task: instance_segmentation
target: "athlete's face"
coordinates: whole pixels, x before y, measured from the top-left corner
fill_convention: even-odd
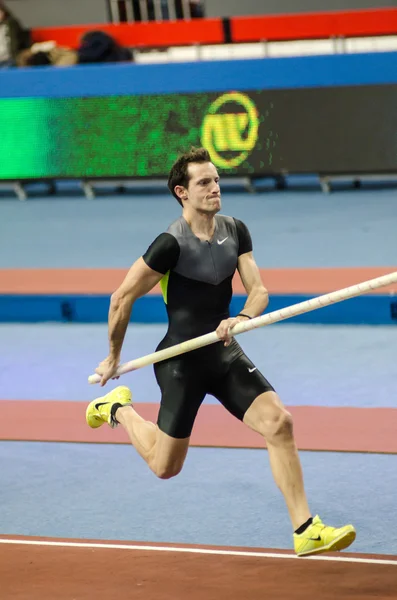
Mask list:
[[[185,191],[185,198],[191,207],[201,213],[215,214],[221,210],[221,195],[219,183],[219,176],[216,167],[210,162],[207,163],[191,163],[188,168],[188,172],[190,177],[187,189],[183,188]]]

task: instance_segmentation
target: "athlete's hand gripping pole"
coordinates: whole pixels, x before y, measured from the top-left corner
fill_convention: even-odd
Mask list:
[[[392,273],[345,288],[298,303],[237,324],[230,332],[233,336],[267,325],[327,306],[345,300],[349,299],[397,282],[397,271]],[[215,331],[208,334],[194,338],[173,346],[125,363],[117,369],[116,377],[124,374],[179,355],[207,346],[220,341]],[[94,384],[101,381],[101,375],[93,374],[88,377],[89,383]]]

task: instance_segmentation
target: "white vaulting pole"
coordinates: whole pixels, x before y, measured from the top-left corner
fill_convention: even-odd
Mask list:
[[[233,336],[267,325],[290,318],[345,300],[361,295],[397,282],[397,271],[386,275],[370,280],[298,303],[237,324],[230,332]],[[215,331],[208,334],[200,336],[120,365],[117,371],[118,376],[141,368],[212,344],[220,341]],[[100,382],[101,378],[97,373],[89,376],[88,381],[92,384]]]

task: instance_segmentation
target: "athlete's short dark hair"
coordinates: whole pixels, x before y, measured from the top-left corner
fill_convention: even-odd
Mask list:
[[[182,186],[187,188],[189,183],[189,177],[188,168],[190,163],[204,163],[211,162],[211,158],[209,152],[204,148],[197,148],[193,147],[187,152],[178,157],[176,161],[173,165],[170,171],[168,181],[168,187],[173,196],[174,196],[181,206],[183,206],[182,202],[175,192],[175,186]]]

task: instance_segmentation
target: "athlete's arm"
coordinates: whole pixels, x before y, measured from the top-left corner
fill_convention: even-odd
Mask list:
[[[234,219],[235,221],[239,242],[238,263],[237,267],[245,289],[247,293],[248,297],[242,312],[250,317],[254,317],[258,316],[264,311],[268,304],[269,300],[267,291],[261,280],[260,272],[253,256],[253,247],[250,233],[246,225],[240,220]]]
[[[266,308],[268,304],[268,293],[261,280],[260,273],[253,256],[252,251],[239,255],[238,260],[238,270],[248,296],[245,305],[240,314],[235,317],[223,320],[218,327],[216,331],[219,338],[223,341],[225,346],[229,345],[232,339],[229,332],[237,323],[248,318],[253,318],[260,315]]]
[[[237,267],[248,297],[242,312],[245,316],[239,315],[234,318],[230,318],[222,321],[216,331],[219,338],[228,346],[231,342],[231,338],[229,332],[239,321],[258,316],[264,311],[268,304],[268,293],[261,280],[260,273],[253,256],[251,235],[246,225],[240,220],[234,219],[236,227],[239,245],[238,254],[238,263]]]
[[[245,305],[241,312],[252,318],[261,315],[268,305],[269,299],[267,290],[262,282],[259,269],[255,261],[252,251],[247,253],[240,255],[238,259],[238,270],[243,284],[248,296]]]
[[[145,262],[141,256],[131,267],[119,288],[112,294],[110,304],[108,320],[109,340],[109,354],[115,361],[119,360],[124,339],[128,324],[130,319],[132,307],[136,300],[151,291],[159,282],[163,276],[163,274],[153,270]]]
[[[146,253],[133,264],[119,288],[112,294],[110,304],[108,319],[109,345],[109,355],[99,366],[95,371],[102,376],[101,385],[105,385],[107,381],[113,377],[119,364],[122,347],[134,302],[139,298],[145,295],[157,285],[167,271],[175,265],[179,256],[179,246],[174,237],[167,233],[159,235],[148,249]]]
[[[142,257],[133,264],[119,288],[112,294],[110,304],[108,318],[109,354],[107,358],[99,364],[96,370],[97,374],[101,375],[101,380],[100,385],[104,386],[109,380],[113,378],[119,365],[121,350],[135,300],[149,292],[160,280],[163,275],[153,270],[147,266]]]

